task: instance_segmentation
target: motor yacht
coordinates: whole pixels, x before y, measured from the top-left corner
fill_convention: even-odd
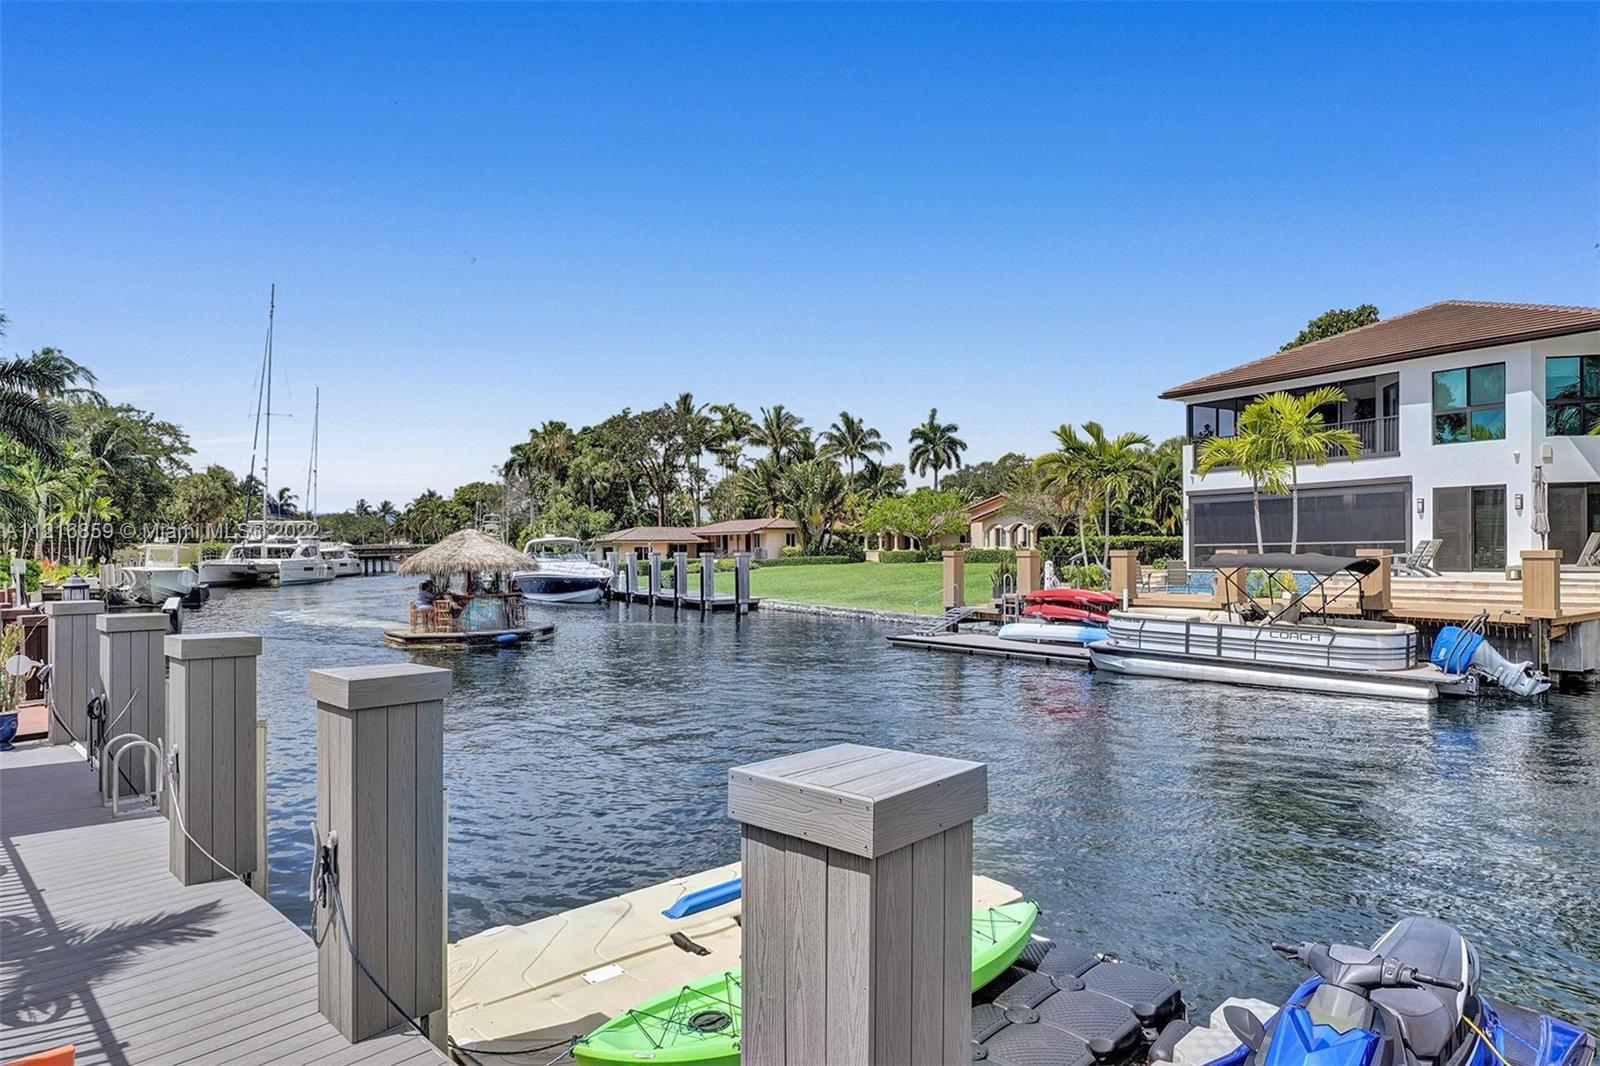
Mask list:
[[[191,564],[197,561],[200,549],[199,544],[159,541],[142,545],[142,563],[135,565],[115,567],[115,576],[105,584],[129,600],[140,603],[160,603],[173,596],[188,598],[202,582],[196,568]]]
[[[523,552],[535,559],[535,570],[514,572],[511,576],[512,583],[529,602],[560,603],[598,603],[612,575],[609,569],[590,562],[583,553],[581,540],[567,537],[547,537],[529,540]]]
[[[362,572],[362,561],[354,554],[353,545],[343,542],[321,541],[319,547],[322,558],[333,564],[336,577],[359,576]]]

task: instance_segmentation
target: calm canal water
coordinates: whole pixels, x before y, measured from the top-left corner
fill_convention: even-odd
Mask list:
[[[445,721],[452,936],[522,921],[738,858],[737,828],[724,817],[726,771],[731,765],[846,740],[988,761],[992,812],[976,824],[976,865],[1042,903],[1041,931],[1076,938],[1177,975],[1192,1002],[1208,1008],[1228,994],[1280,995],[1299,975],[1265,948],[1270,939],[1370,941],[1404,913],[1434,913],[1457,923],[1481,948],[1487,990],[1600,1027],[1600,690],[1551,695],[1546,702],[1458,701],[1425,707],[1093,675],[1090,671],[891,649],[884,626],[767,612],[740,621],[616,606],[537,609],[559,627],[554,641],[519,650],[413,657],[455,672]],[[381,642],[380,628],[401,619],[412,582],[388,576],[274,591],[222,591],[185,621],[189,631],[244,629],[264,634],[260,705],[270,724],[271,879],[274,903],[304,925],[315,770],[314,709],[306,693],[308,668],[406,660]]]

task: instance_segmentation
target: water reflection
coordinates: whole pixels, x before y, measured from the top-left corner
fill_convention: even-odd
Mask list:
[[[737,858],[737,831],[724,815],[728,766],[843,740],[989,760],[992,811],[976,827],[980,869],[1016,884],[1044,905],[1043,929],[1088,940],[1178,975],[1194,1000],[1208,1006],[1229,993],[1275,996],[1297,976],[1263,947],[1270,938],[1369,941],[1403,913],[1432,912],[1455,922],[1480,945],[1491,990],[1600,1025],[1600,741],[1593,690],[1553,694],[1542,704],[1466,700],[1427,707],[1092,675],[1087,671],[891,649],[877,625],[766,612],[747,619],[685,617],[640,607],[536,609],[559,627],[554,641],[514,651],[413,656],[453,670],[455,686],[446,717],[453,934],[519,921]],[[307,669],[407,659],[380,642],[378,629],[400,620],[410,585],[394,578],[355,578],[328,586],[221,593],[189,621],[191,630],[247,629],[266,635],[260,697],[270,730],[272,900],[297,921],[306,921],[307,824],[314,812],[315,741]]]

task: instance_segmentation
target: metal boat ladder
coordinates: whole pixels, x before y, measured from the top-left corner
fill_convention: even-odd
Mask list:
[[[977,608],[970,606],[959,606],[948,609],[941,615],[924,623],[914,630],[914,635],[925,636],[931,636],[949,631],[972,614]]]

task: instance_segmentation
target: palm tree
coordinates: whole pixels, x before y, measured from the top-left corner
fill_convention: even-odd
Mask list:
[[[716,422],[707,412],[709,406],[696,403],[692,393],[685,392],[679,395],[671,409],[674,426],[678,437],[685,482],[689,492],[695,525],[700,522],[701,504],[707,473],[700,464],[700,456],[715,440]]]
[[[74,397],[99,398],[87,387],[95,384],[95,377],[88,369],[70,359],[56,349],[47,347],[25,356],[17,355],[0,361],[0,438],[9,438],[27,452],[37,455],[56,467],[65,461],[63,443],[67,428],[66,416],[57,401]],[[0,313],[0,336],[4,335],[7,317]]]
[[[852,415],[847,411],[841,411],[837,421],[821,434],[822,454],[829,457],[844,457],[848,465],[848,477],[854,481],[856,460],[884,454],[889,451],[889,446],[883,440],[879,431],[866,425],[863,420]]]
[[[372,507],[365,498],[359,498],[354,505],[353,512],[357,517],[366,517],[372,514]]]
[[[748,413],[733,404],[717,404],[709,408],[717,418],[711,445],[720,465],[731,475],[738,467],[744,444],[751,440],[757,427],[755,422]]]
[[[782,471],[777,488],[784,512],[798,525],[798,540],[802,553],[810,553],[814,546],[825,545],[831,529],[843,513],[848,496],[848,483],[836,463],[821,457],[793,463]]]
[[[1041,490],[1052,495],[1061,502],[1062,508],[1073,513],[1080,542],[1080,557],[1084,563],[1088,563],[1087,529],[1089,509],[1094,499],[1089,485],[1090,447],[1070,424],[1063,424],[1054,431],[1057,444],[1056,450],[1037,457],[1033,464]]]
[[[530,456],[535,470],[546,474],[553,480],[560,480],[569,464],[574,446],[574,436],[566,423],[559,421],[546,421],[536,430],[530,432],[529,445]]]
[[[31,512],[35,520],[33,554],[43,554],[45,527],[57,497],[66,491],[66,485],[59,471],[46,464],[37,454],[29,456],[12,468],[10,473],[14,484],[6,486],[6,490],[13,493],[20,504]],[[21,547],[22,554],[27,554],[28,543],[25,535]]]
[[[1259,436],[1266,451],[1282,460],[1288,467],[1292,510],[1290,552],[1298,552],[1299,504],[1297,466],[1304,461],[1322,467],[1336,451],[1343,451],[1352,461],[1359,457],[1361,446],[1360,437],[1350,429],[1325,424],[1319,408],[1345,403],[1346,395],[1337,386],[1324,386],[1299,395],[1282,391],[1270,393],[1252,402],[1240,416],[1238,430],[1240,436],[1250,435]]]
[[[869,458],[864,461],[861,469],[853,479],[854,491],[869,501],[901,494],[906,489],[905,469],[902,464],[881,464]]]
[[[933,472],[933,487],[937,492],[940,471],[946,467],[959,468],[962,464],[961,453],[967,449],[966,443],[955,436],[959,429],[955,423],[939,423],[937,409],[933,408],[925,422],[912,430],[909,437],[911,448],[909,455],[911,469],[920,476],[926,473],[930,468]]]
[[[1109,565],[1109,544],[1112,532],[1112,518],[1116,505],[1126,499],[1140,479],[1150,442],[1145,434],[1126,432],[1109,439],[1100,423],[1090,421],[1082,425],[1088,445],[1088,461],[1087,472],[1091,486],[1099,494],[1101,515],[1103,522],[1101,566]]]
[[[1159,533],[1171,535],[1181,532],[1184,497],[1182,463],[1182,438],[1172,438],[1154,449],[1149,454],[1142,491],[1140,520]]]
[[[288,485],[280,488],[276,494],[275,500],[277,513],[281,516],[286,512],[292,516],[295,512],[295,504],[298,497]]]
[[[774,455],[763,456],[739,471],[735,478],[740,510],[769,518],[776,517],[783,500],[782,483],[784,468]]]
[[[1202,479],[1213,470],[1222,467],[1232,468],[1250,479],[1257,553],[1265,552],[1260,500],[1263,490],[1277,494],[1285,490],[1284,462],[1267,452],[1260,437],[1243,433],[1248,408],[1241,416],[1236,435],[1231,437],[1208,437],[1198,445],[1195,471]]]
[[[398,517],[398,512],[392,501],[386,499],[381,501],[374,512],[376,516],[387,524],[391,522]]]
[[[796,449],[809,439],[809,431],[800,418],[780,404],[771,408],[761,407],[761,417],[750,436],[751,442],[767,449],[780,468],[789,460],[796,457]]]

